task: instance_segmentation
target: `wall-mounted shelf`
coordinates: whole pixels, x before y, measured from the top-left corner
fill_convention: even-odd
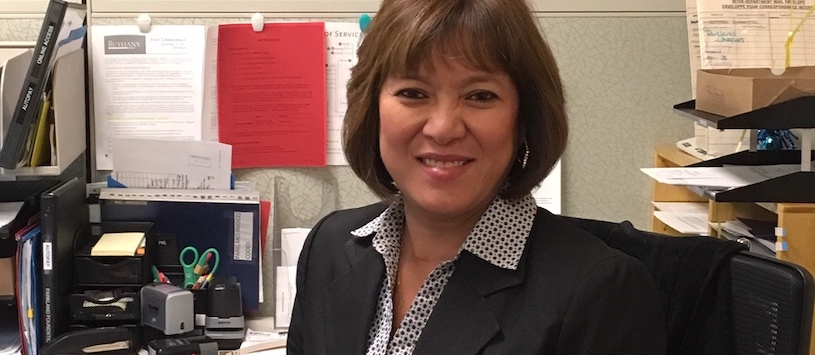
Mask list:
[[[703,126],[719,129],[779,129],[802,128],[815,128],[815,120],[813,116],[815,109],[815,97],[809,96],[798,98],[731,117],[726,117],[702,111],[696,110],[694,100],[674,105],[674,112],[680,116],[690,119]]]

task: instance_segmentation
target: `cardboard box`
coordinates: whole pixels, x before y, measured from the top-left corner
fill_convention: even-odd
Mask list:
[[[14,281],[14,271],[13,262],[14,258],[10,257],[8,258],[0,258],[0,296],[13,296],[15,288]]]
[[[726,117],[730,117],[804,96],[815,96],[815,66],[788,68],[782,75],[774,75],[768,68],[732,69],[702,69],[697,71],[696,98],[696,109]]]
[[[695,124],[694,129],[696,143],[696,147],[705,151],[707,155],[717,157],[735,153],[739,151],[747,150],[750,146],[749,141],[750,135],[748,130],[737,129],[731,130],[720,130]]]

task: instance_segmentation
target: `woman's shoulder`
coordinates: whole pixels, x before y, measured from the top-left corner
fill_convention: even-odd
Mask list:
[[[364,226],[380,215],[389,205],[381,202],[360,207],[338,210],[332,212],[325,216],[315,225],[314,229],[336,232],[344,231],[349,233]]]
[[[625,268],[644,269],[643,265],[635,258],[624,253],[610,246],[599,237],[569,222],[566,218],[552,214],[545,210],[539,209],[530,235],[528,244],[530,264],[548,264],[555,263],[561,266],[566,267],[575,272],[595,268],[599,265],[615,264]]]

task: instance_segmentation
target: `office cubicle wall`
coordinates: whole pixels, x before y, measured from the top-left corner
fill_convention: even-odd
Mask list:
[[[675,1],[647,2],[653,6],[660,3],[672,10],[665,12],[583,12],[591,9],[589,1],[559,2],[574,3],[574,12],[539,12],[541,26],[557,58],[565,86],[571,126],[571,138],[562,164],[563,214],[618,221],[628,219],[641,228],[646,228],[649,220],[650,181],[638,168],[651,166],[653,146],[658,143],[670,143],[692,136],[692,126],[683,120],[677,120],[672,113],[672,105],[691,98],[687,37],[684,12],[676,11]],[[237,171],[238,179],[254,181],[263,198],[275,200],[275,231],[287,227],[308,227],[331,210],[366,204],[377,200],[346,166],[321,168],[251,169]],[[162,12],[149,12],[154,24],[196,24],[211,25],[224,22],[248,22],[252,12],[247,5],[258,4],[271,6],[275,1],[233,1],[212,3],[229,4],[232,11],[191,12],[186,0],[162,1],[170,6]],[[17,15],[9,21],[0,15],[0,41],[35,40],[40,20]],[[359,13],[304,12],[263,12],[267,20],[283,19],[355,21]],[[102,12],[91,14],[92,24],[135,24],[139,13]],[[91,0],[91,9],[109,5],[120,0]],[[639,2],[632,0],[628,2],[611,2],[618,10]],[[273,308],[269,305],[263,312],[270,315]],[[144,4],[150,1],[127,1]]]

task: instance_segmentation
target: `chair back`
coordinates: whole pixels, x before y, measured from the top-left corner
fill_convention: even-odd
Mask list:
[[[669,355],[731,354],[744,355],[801,355],[809,353],[814,301],[812,275],[800,266],[747,251],[747,247],[739,243],[707,237],[675,237],[637,230],[628,220],[620,223],[572,217],[563,217],[566,221],[596,236],[610,246],[636,258],[645,265],[653,277],[662,301],[665,315]]]
[[[785,355],[800,355],[809,354],[813,306],[815,302],[815,292],[812,275],[801,266],[749,252],[743,252],[731,258],[732,310],[736,353],[740,355],[766,354]]]

